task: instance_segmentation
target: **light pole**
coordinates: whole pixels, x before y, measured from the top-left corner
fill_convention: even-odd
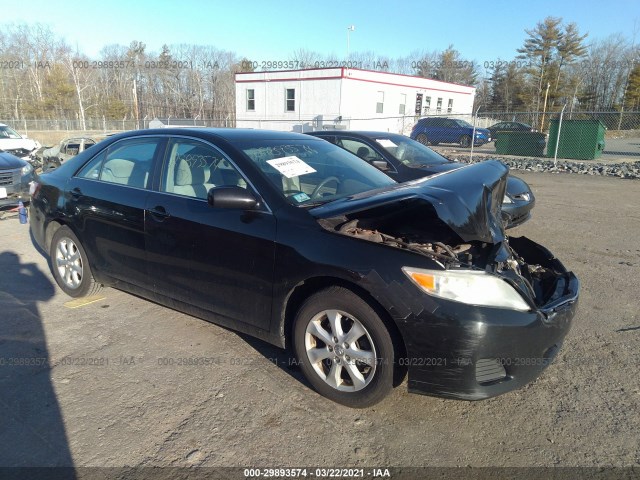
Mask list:
[[[349,60],[350,54],[350,33],[356,30],[354,25],[351,25],[347,27],[347,61]]]

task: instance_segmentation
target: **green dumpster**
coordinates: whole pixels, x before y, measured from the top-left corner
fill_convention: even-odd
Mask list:
[[[560,131],[557,153],[557,158],[589,160],[592,160],[600,157],[605,147],[605,140],[604,138],[606,127],[601,121],[596,119],[578,120],[563,120]],[[549,138],[549,145],[547,152],[547,157],[554,157],[556,148],[556,142],[558,138],[559,119],[552,119],[550,123]]]
[[[496,133],[495,149],[496,147],[496,154],[541,157],[544,155],[544,150],[546,141],[545,134],[537,132],[521,131],[501,131]]]

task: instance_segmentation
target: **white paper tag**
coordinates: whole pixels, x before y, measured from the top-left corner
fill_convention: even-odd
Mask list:
[[[316,170],[314,169],[299,158],[295,156],[288,156],[266,161],[269,164],[287,178],[291,178],[310,173],[316,172]]]
[[[388,139],[376,139],[377,142],[382,146],[386,148],[398,147],[397,146],[393,141],[392,141]]]
[[[5,187],[0,187],[0,199],[8,198],[7,197],[7,191]]]

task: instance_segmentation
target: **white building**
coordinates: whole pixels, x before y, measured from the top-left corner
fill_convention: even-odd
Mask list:
[[[408,133],[415,122],[415,116],[434,115],[452,115],[470,117],[475,95],[475,87],[466,86],[406,75],[375,71],[345,68],[314,69],[237,73],[235,77],[236,97],[236,123],[238,128],[253,128],[292,131],[305,131],[336,128],[385,131]]]

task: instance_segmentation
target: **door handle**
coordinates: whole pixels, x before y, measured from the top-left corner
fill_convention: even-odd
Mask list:
[[[163,206],[156,206],[153,208],[148,210],[151,215],[155,219],[159,221],[162,221],[167,218],[171,216],[170,215]]]

